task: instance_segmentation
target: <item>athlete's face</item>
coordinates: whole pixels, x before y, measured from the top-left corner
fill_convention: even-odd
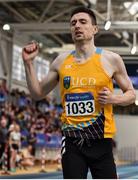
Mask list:
[[[71,29],[72,38],[74,42],[87,40],[91,40],[95,34],[96,34],[98,29],[97,30],[97,26],[92,24],[92,20],[90,16],[87,13],[81,12],[79,13],[78,13],[72,16],[70,23]]]

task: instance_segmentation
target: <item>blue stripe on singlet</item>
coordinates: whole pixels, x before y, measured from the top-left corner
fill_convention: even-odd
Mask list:
[[[100,48],[96,48],[96,54],[101,54],[102,53],[102,49]]]
[[[74,55],[76,51],[74,50],[69,54]]]
[[[85,124],[84,123],[80,123],[82,127],[85,127]]]
[[[102,52],[102,48],[96,48],[96,52],[95,50],[96,54],[101,54]],[[74,50],[69,54],[74,55],[76,51]]]
[[[85,123],[87,124],[87,126],[91,125],[89,121]]]

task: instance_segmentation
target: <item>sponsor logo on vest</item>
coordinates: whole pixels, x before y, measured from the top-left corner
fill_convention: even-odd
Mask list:
[[[71,81],[72,86],[78,87],[76,86],[94,86],[96,83],[96,79],[92,77],[73,77],[72,76]]]
[[[63,80],[63,82],[64,88],[68,89],[70,87],[70,83],[71,77],[69,76],[65,76]]]
[[[90,86],[94,86],[96,83],[96,79],[92,77],[77,77],[65,76],[63,80],[64,88],[69,89],[70,85],[72,85],[74,87],[82,87],[87,86],[85,87]]]

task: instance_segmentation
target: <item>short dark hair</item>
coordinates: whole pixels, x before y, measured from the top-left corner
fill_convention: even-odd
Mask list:
[[[95,14],[90,8],[88,8],[81,6],[83,7],[78,7],[73,10],[71,14],[71,19],[72,17],[72,16],[78,13],[82,12],[86,13],[91,17],[92,23],[92,24],[97,25],[97,22]]]

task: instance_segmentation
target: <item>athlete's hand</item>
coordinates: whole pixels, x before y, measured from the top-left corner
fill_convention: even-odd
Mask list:
[[[34,42],[32,42],[28,44],[22,49],[22,57],[24,62],[27,63],[28,63],[34,60],[34,59],[38,54],[39,50],[39,46],[38,43]]]
[[[113,94],[110,90],[109,88],[105,87],[100,91],[99,90],[98,96],[98,100],[101,105],[112,104],[114,95]]]

